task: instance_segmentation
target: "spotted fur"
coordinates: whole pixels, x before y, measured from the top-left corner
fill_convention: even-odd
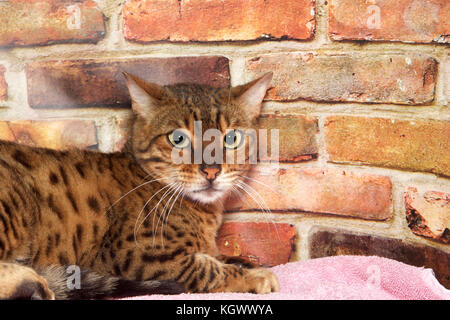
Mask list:
[[[277,281],[271,272],[220,256],[215,243],[215,237],[222,221],[222,200],[249,169],[250,164],[173,164],[169,155],[173,148],[167,138],[168,133],[180,128],[192,133],[194,121],[201,121],[203,129],[215,128],[225,133],[228,129],[257,127],[261,103],[271,79],[271,74],[244,86],[233,88],[213,88],[188,84],[181,84],[162,87],[149,83],[130,75],[126,76],[132,99],[134,115],[129,142],[124,152],[107,154],[91,151],[74,150],[62,151],[28,147],[8,142],[0,142],[0,262],[0,298],[29,298],[56,299],[96,298],[160,292],[172,293],[179,292],[178,282],[188,292],[216,292],[220,291],[265,293],[277,290]],[[69,291],[64,286],[67,275],[63,271],[66,265],[78,265],[82,271],[82,291]],[[215,175],[212,179],[204,173],[215,167]],[[192,145],[203,150],[204,145]]]

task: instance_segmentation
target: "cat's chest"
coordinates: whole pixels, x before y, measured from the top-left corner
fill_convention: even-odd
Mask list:
[[[201,237],[200,251],[207,254],[214,256],[218,254],[218,250],[216,244],[216,239],[218,231],[222,221],[222,217],[221,214],[208,214],[204,215],[197,220],[199,233]]]

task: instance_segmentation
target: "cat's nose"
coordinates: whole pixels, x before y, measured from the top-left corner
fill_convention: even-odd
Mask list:
[[[206,179],[210,181],[211,182],[215,179],[220,171],[220,168],[219,168],[215,166],[208,166],[201,168],[201,171],[206,174]]]

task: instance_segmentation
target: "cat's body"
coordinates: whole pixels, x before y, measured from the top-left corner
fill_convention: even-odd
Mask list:
[[[212,169],[193,165],[186,165],[175,172],[170,163],[170,155],[167,134],[179,127],[192,128],[192,122],[201,120],[206,128],[219,127],[227,121],[222,114],[213,114],[195,106],[211,107],[211,102],[220,112],[219,99],[224,99],[225,91],[209,88],[208,94],[195,93],[201,87],[191,86],[176,86],[166,90],[165,97],[159,96],[138,79],[128,76],[128,83],[137,117],[133,126],[131,141],[126,152],[108,154],[78,150],[58,151],[29,147],[7,142],[0,142],[0,298],[24,297],[36,287],[42,292],[37,297],[50,298],[56,292],[56,298],[84,297],[73,292],[67,292],[64,281],[51,279],[56,272],[50,266],[62,266],[75,265],[94,274],[95,281],[106,286],[105,290],[87,297],[103,297],[122,286],[129,293],[176,292],[178,288],[170,282],[153,282],[148,280],[170,280],[183,284],[187,291],[200,292],[232,291],[239,292],[269,292],[277,288],[277,281],[270,272],[261,268],[247,269],[241,265],[227,264],[226,257],[220,256],[214,241],[222,220],[222,209],[220,199],[215,201],[202,201],[203,197],[214,199],[222,197],[225,193],[214,188],[213,180],[220,175],[216,168],[209,178]],[[177,104],[179,114],[170,114],[170,109],[158,110],[158,116],[150,115],[141,109],[154,101],[140,101],[138,89],[143,87],[149,96],[157,96],[159,105]],[[192,189],[202,183],[204,173],[212,187],[205,191]],[[250,166],[229,167],[229,172],[245,172]],[[44,279],[22,264],[37,269]],[[188,106],[183,114],[181,104]],[[160,126],[151,125],[151,121],[157,121]],[[148,285],[139,289],[139,283]],[[179,179],[175,183],[169,179]],[[97,274],[106,276],[95,278]],[[118,296],[126,294],[118,291]]]

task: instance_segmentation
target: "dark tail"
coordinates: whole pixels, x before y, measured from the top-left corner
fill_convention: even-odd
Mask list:
[[[185,289],[182,285],[173,281],[156,281],[152,280],[146,281],[141,281],[127,280],[115,277],[102,275],[82,269],[79,273],[79,279],[73,279],[74,274],[65,272],[68,270],[66,266],[51,266],[44,269],[37,270],[39,274],[47,280],[49,287],[54,293],[57,300],[77,300],[118,298],[129,297],[152,294],[174,294],[183,293]]]

